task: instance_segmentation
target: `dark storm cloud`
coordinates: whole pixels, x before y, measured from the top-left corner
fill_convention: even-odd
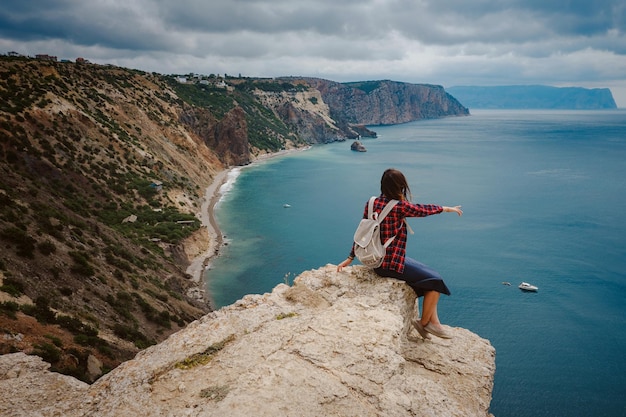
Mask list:
[[[453,44],[467,42],[482,42],[493,43],[508,42],[521,43],[543,39],[547,41],[554,37],[584,37],[605,36],[610,30],[620,30],[623,35],[626,18],[626,3],[622,1],[564,1],[560,2],[540,1],[445,1],[417,2],[410,0],[397,1],[399,13],[392,20],[398,23],[407,36],[441,44]]]
[[[160,15],[164,21],[173,26],[202,31],[209,33],[233,33],[243,31],[247,31],[267,34],[306,30],[321,33],[336,33],[344,25],[345,13],[352,7],[360,7],[361,2],[349,3],[342,3],[340,7],[320,7],[320,2],[305,2],[283,1],[277,2],[239,1],[221,2],[217,4],[213,4],[190,0],[183,2],[164,2],[160,9]]]
[[[148,50],[161,49],[174,46],[168,44],[166,35],[160,26],[151,26],[145,10],[128,7],[131,2],[100,2],[27,0],[23,2],[16,2],[8,7],[4,6],[0,7],[0,37],[24,41],[60,40],[83,46],[101,45],[108,48]]]
[[[578,37],[579,42],[596,37],[604,38],[612,29],[624,33],[626,2],[613,0],[552,2],[548,1],[476,1],[458,0],[436,1],[397,0],[379,1],[350,1],[242,0],[220,1],[184,0],[174,2],[169,0],[109,1],[32,1],[12,2],[10,7],[2,6],[0,13],[0,32],[2,36],[19,40],[62,39],[82,45],[100,45],[116,49],[165,50],[176,48],[176,43],[171,40],[171,36],[195,33],[210,35],[233,35],[244,32],[264,35],[307,32],[326,37],[345,37],[354,41],[371,39],[383,36],[390,31],[396,31],[413,40],[441,45],[452,45],[471,42],[501,43],[508,42],[518,44],[561,37]],[[604,49],[623,53],[623,48],[608,39]]]

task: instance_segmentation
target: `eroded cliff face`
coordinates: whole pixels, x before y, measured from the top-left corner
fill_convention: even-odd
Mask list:
[[[319,91],[324,101],[329,106],[331,117],[336,120],[344,120],[351,124],[376,125],[385,125],[403,123],[417,120],[437,118],[452,116],[462,116],[469,115],[469,111],[454,98],[446,92],[442,86],[422,84],[413,84],[386,80],[349,83],[339,83],[327,80],[311,78],[304,78],[304,82]]]
[[[222,119],[218,121],[209,110],[202,108],[185,106],[180,116],[181,123],[203,140],[207,147],[215,152],[226,166],[235,166],[248,164],[250,161],[250,146],[247,125],[245,118],[245,113],[242,108],[238,106],[226,113]]]
[[[454,339],[421,339],[411,327],[415,296],[412,290],[400,281],[380,278],[362,266],[348,267],[340,274],[332,264],[320,269],[302,273],[290,287],[281,283],[269,294],[247,296],[234,304],[204,316],[159,344],[143,351],[90,386],[72,378],[48,372],[41,359],[20,353],[0,356],[0,386],[4,399],[0,404],[0,414],[8,416],[247,416],[382,416],[386,417],[420,415],[445,416],[488,416],[495,368],[494,349],[487,341],[464,329],[451,328]]]
[[[343,140],[351,133],[342,131],[330,116],[330,112],[328,107],[321,97],[320,92],[314,89],[306,91],[291,91],[271,92],[256,90],[255,94],[266,107],[273,109],[280,119],[310,143],[322,143],[339,140]]]
[[[307,91],[297,89],[281,91],[269,91],[256,90],[255,94],[267,108],[271,108],[283,122],[310,143],[321,143],[366,137],[376,137],[376,133],[364,126],[395,124],[425,119],[469,115],[469,111],[440,86],[386,81],[376,81],[352,83],[339,83],[328,80],[313,78],[285,77],[277,80],[301,87],[306,85]]]

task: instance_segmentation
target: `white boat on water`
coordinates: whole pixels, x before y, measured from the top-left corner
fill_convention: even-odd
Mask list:
[[[530,284],[526,282],[522,282],[519,286],[518,288],[524,291],[536,292],[538,291],[538,287]]]

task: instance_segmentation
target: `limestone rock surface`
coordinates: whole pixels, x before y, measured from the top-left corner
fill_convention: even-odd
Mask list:
[[[488,416],[495,369],[495,351],[488,341],[462,328],[450,328],[453,339],[422,340],[409,323],[415,312],[415,294],[401,281],[380,278],[364,267],[352,266],[337,274],[335,265],[328,265],[319,269],[302,273],[291,286],[280,284],[271,293],[247,296],[233,304],[206,315],[157,345],[150,347],[90,385],[46,370],[47,364],[39,358],[18,353],[0,356],[0,416],[103,416],[291,416],[295,417],[344,416]]]

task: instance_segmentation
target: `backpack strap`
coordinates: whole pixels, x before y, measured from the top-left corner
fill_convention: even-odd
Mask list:
[[[379,223],[382,222],[385,217],[386,217],[399,201],[397,200],[390,200],[383,210],[381,212],[377,219]]]
[[[376,196],[372,196],[369,200],[368,207],[368,218],[375,220],[380,224],[383,220],[386,217],[399,201],[394,199],[395,200],[390,200],[387,204],[383,209],[380,214],[373,211],[373,207]],[[392,243],[396,236],[393,236],[386,241],[382,246],[386,249]]]
[[[369,199],[368,206],[368,218],[373,220],[377,220],[379,224],[388,215],[393,208],[400,201],[396,200],[390,200],[387,204],[383,209],[380,214],[379,214],[373,210],[374,202],[377,196],[373,196]]]
[[[372,196],[369,200],[368,205],[368,219],[376,220],[378,218],[376,217],[375,217],[373,209],[375,198],[376,200],[376,196]]]
[[[386,217],[391,210],[398,202],[398,200],[390,200],[390,201],[380,214],[379,216],[373,218],[373,207],[374,201],[376,197],[372,196],[369,201],[368,210],[368,218],[376,220],[378,219],[379,223]],[[410,235],[415,233],[410,226],[406,218],[405,217],[404,222]]]
[[[388,202],[388,203],[385,207],[381,212],[377,220],[380,224],[383,220],[386,217],[399,201],[397,200],[392,200]],[[388,246],[392,243],[396,236],[394,234],[394,236],[388,239],[383,245],[384,249],[386,250]]]

